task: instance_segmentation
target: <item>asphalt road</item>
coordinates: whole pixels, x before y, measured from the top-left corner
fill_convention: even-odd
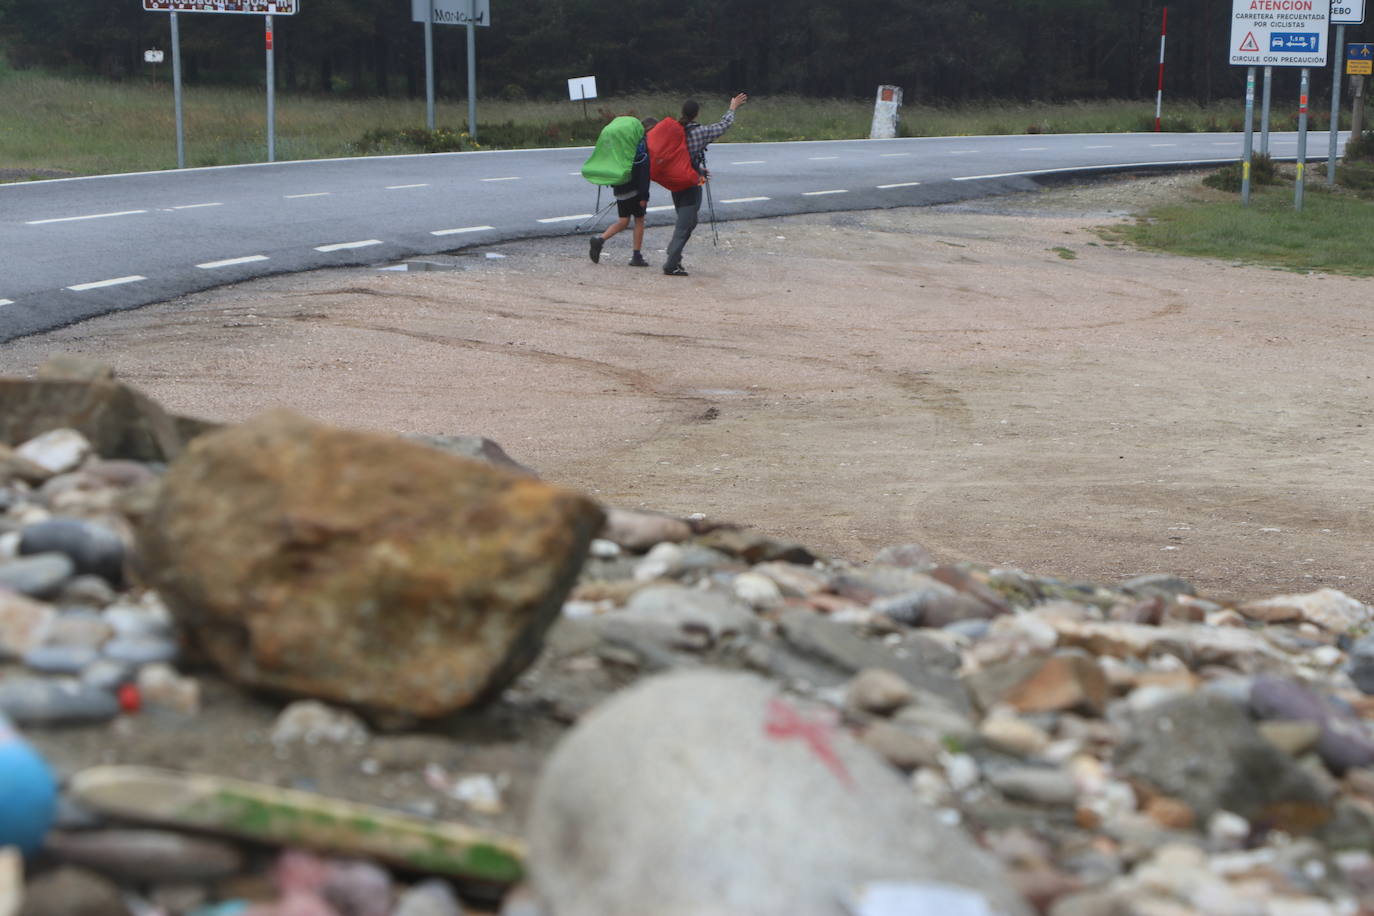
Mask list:
[[[597,192],[577,172],[589,151],[578,148],[318,160],[0,184],[0,342],[103,314],[257,277],[327,267],[383,263],[486,243],[574,233],[596,210]],[[716,143],[708,153],[715,216],[721,220],[934,204],[1032,187],[1037,175],[1236,161],[1243,151],[1241,134],[1042,135],[770,143]],[[668,193],[655,186],[648,225],[672,223],[673,213]],[[1296,158],[1296,133],[1271,134],[1274,158]],[[1308,137],[1308,157],[1326,157],[1327,134],[1313,132]]]

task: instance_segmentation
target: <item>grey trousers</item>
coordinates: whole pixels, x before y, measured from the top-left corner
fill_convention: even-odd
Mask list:
[[[698,186],[686,190],[673,192],[672,197],[676,212],[676,222],[673,235],[667,250],[666,257],[663,267],[664,271],[670,271],[680,266],[684,249],[699,221],[699,212],[702,200],[702,188]]]

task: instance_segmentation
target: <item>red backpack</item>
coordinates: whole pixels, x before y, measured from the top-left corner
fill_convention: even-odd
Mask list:
[[[650,173],[652,179],[666,189],[673,192],[686,190],[701,184],[701,177],[691,163],[687,147],[685,130],[678,120],[670,117],[658,122],[647,134],[647,144],[650,156]]]

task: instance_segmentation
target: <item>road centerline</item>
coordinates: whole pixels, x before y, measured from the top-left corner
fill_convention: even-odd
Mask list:
[[[132,283],[146,280],[146,277],[139,275],[128,276],[93,282],[73,285],[66,287],[69,290],[78,292]]]
[[[244,264],[253,263],[269,260],[268,256],[260,255],[254,255],[197,264],[196,266],[201,269],[215,269]]]
[[[383,244],[382,240],[372,239],[358,241],[328,244],[321,246],[316,246],[314,250],[324,253],[369,247]]]
[[[431,186],[427,183],[418,183],[416,184],[409,184],[390,186],[385,187],[386,190],[397,190],[423,188]]]
[[[100,219],[148,213],[146,209],[119,211],[68,217],[43,219],[26,221],[25,225],[39,225],[77,221]]]
[[[438,230],[433,230],[430,234],[436,236],[444,236],[460,234],[483,231],[489,231],[495,228],[487,224],[479,226],[475,226],[454,228]]]
[[[284,195],[284,199],[298,199],[327,196],[330,196],[332,192],[313,192],[311,193],[296,194],[288,195]]]

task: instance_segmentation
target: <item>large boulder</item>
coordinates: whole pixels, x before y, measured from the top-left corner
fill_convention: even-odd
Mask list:
[[[777,685],[748,674],[701,671],[655,677],[612,698],[585,717],[555,750],[541,776],[531,808],[529,868],[533,884],[552,916],[618,916],[711,914],[750,916],[842,916],[881,882],[900,882],[918,899],[943,902],[944,908],[928,910],[970,912],[1018,916],[1029,912],[996,864],[958,828],[944,824],[885,763],[819,712],[783,695]]]
[[[242,684],[353,705],[371,711],[426,718],[445,715],[492,695],[532,662],[604,519],[591,500],[534,479],[393,437],[331,428],[282,410],[197,439],[171,467],[141,534],[143,569],[199,648],[232,679]]]

